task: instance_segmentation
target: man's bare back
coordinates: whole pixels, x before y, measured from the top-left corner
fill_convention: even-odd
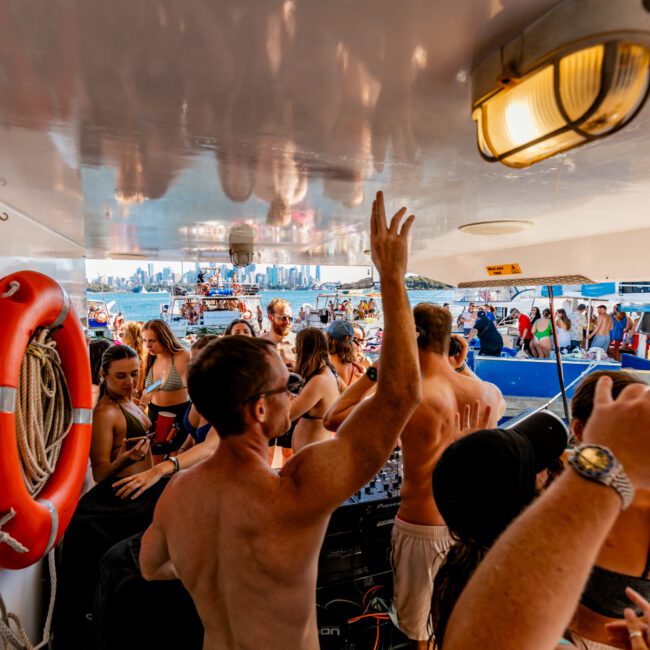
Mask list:
[[[159,500],[152,524],[143,537],[140,558],[141,571],[146,580],[181,578],[193,597],[206,631],[204,648],[224,650],[238,648],[310,650],[318,648],[315,600],[318,552],[332,511],[376,474],[391,452],[402,429],[420,401],[421,392],[414,326],[403,280],[406,269],[408,235],[413,216],[399,228],[406,209],[397,212],[388,228],[386,223],[381,192],[374,203],[371,221],[372,256],[387,294],[384,300],[384,334],[381,357],[394,372],[379,378],[375,396],[358,406],[333,439],[306,446],[276,474],[267,463],[268,440],[287,430],[290,422],[290,397],[293,381],[275,348],[262,339],[233,336],[211,342],[191,365],[187,383],[195,406],[218,430],[221,440],[215,456],[173,479]]]
[[[315,586],[318,554],[329,518],[329,511],[318,517],[301,518],[300,507],[286,490],[286,482],[261,459],[253,454],[243,462],[240,448],[234,454],[225,440],[214,456],[192,471],[180,476],[167,488],[164,501],[165,534],[172,564],[192,596],[205,628],[205,648],[265,648],[273,638],[273,647],[314,649],[319,648],[315,622]],[[210,498],[202,498],[208,491]]]
[[[481,423],[487,427],[495,427],[503,412],[504,405],[502,396],[496,387],[481,380],[456,373],[444,357],[437,355],[426,355],[430,358],[423,363],[421,357],[423,401],[405,427],[401,437],[402,443],[404,480],[401,492],[401,501],[398,516],[406,522],[420,525],[439,526],[445,525],[433,498],[431,486],[432,471],[442,453],[460,434],[456,421],[457,414],[465,413],[466,407],[473,408],[479,403],[479,412],[484,415],[486,407],[490,407],[489,419]],[[437,427],[440,421],[447,422],[447,426]]]

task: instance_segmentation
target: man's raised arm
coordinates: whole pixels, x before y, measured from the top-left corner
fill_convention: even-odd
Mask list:
[[[471,647],[486,650],[550,650],[555,648],[571,619],[598,552],[621,509],[622,500],[613,488],[584,478],[570,467],[563,475],[528,509],[509,527],[490,550],[458,600],[447,627],[443,650],[466,650]],[[600,378],[596,390],[593,413],[585,430],[584,442],[610,447],[635,487],[647,489],[650,485],[650,390],[639,383],[626,388],[615,402],[611,396],[611,378]]]
[[[372,208],[371,225],[372,259],[380,274],[384,317],[384,329],[379,373],[375,395],[361,403],[341,425],[335,439],[308,446],[290,460],[280,474],[294,481],[299,491],[300,511],[306,514],[305,510],[318,514],[336,507],[374,476],[391,453],[403,428],[421,400],[421,384],[416,342],[415,326],[404,282],[408,255],[408,236],[414,217],[410,216],[401,226],[407,208],[402,208],[393,217],[389,227],[386,222],[383,194],[379,192]]]

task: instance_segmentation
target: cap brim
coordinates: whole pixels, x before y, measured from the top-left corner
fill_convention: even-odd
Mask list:
[[[548,410],[544,410],[533,414],[521,420],[517,421],[514,425],[505,427],[526,437],[530,442],[533,448],[535,457],[535,469],[537,473],[550,466],[553,461],[560,457],[566,448],[570,437],[570,433],[564,421],[554,413]]]

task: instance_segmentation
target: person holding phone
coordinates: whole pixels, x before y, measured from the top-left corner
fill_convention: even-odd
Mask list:
[[[142,338],[148,354],[145,372],[144,391],[140,402],[142,407],[146,407],[154,429],[160,412],[172,412],[176,417],[175,423],[176,435],[171,441],[155,443],[152,447],[153,455],[164,455],[179,449],[188,435],[183,420],[190,404],[186,379],[187,370],[190,358],[189,352],[180,343],[166,323],[158,318],[145,322],[142,331]],[[160,382],[156,388],[156,382]]]
[[[123,345],[111,345],[103,354],[100,369],[100,397],[93,412],[92,435],[90,457],[93,476],[98,483],[80,499],[63,541],[56,608],[55,627],[58,647],[72,648],[79,647],[79,640],[91,633],[87,616],[91,613],[94,596],[97,566],[102,556],[113,544],[145,529],[151,521],[156,503],[166,483],[162,480],[137,501],[123,501],[116,493],[112,483],[123,478],[130,481],[153,465],[149,437],[150,420],[132,400],[139,381],[140,365],[137,353],[130,346]]]

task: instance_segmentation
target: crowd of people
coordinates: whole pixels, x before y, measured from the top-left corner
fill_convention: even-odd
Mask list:
[[[607,313],[607,305],[599,305],[589,318],[586,305],[580,304],[573,309],[568,300],[563,307],[555,310],[554,319],[557,347],[564,355],[578,350],[601,350],[600,356],[609,356],[620,361],[621,352],[634,352],[636,343],[634,337],[640,316],[634,319],[621,310],[620,304],[615,305],[611,313]],[[551,309],[533,306],[528,315],[513,307],[503,320],[504,324],[514,324],[519,331],[515,347],[534,358],[548,359],[555,349]],[[478,353],[483,355],[500,356],[504,347],[503,336],[496,327],[497,321],[494,307],[488,304],[477,309],[476,303],[471,303],[459,316],[456,323],[468,340],[478,339]]]
[[[96,394],[90,462],[95,484],[82,498],[62,544],[60,586],[55,623],[55,648],[93,647],[78,641],[91,633],[96,571],[105,552],[121,540],[144,531],[138,564],[147,581],[180,580],[192,598],[204,629],[204,648],[317,648],[316,603],[317,559],[331,512],[375,476],[397,444],[404,454],[401,499],[392,534],[395,621],[416,648],[447,650],[487,649],[626,648],[648,650],[650,571],[650,401],[647,386],[626,373],[596,373],[585,378],[573,396],[571,430],[581,444],[570,450],[570,433],[562,419],[544,411],[505,429],[498,427],[506,406],[498,388],[477,378],[466,365],[468,339],[453,334],[450,308],[423,302],[411,310],[404,285],[411,218],[403,207],[387,224],[382,194],[378,192],[371,214],[371,250],[382,281],[384,320],[381,355],[373,364],[363,356],[365,332],[345,319],[335,320],[324,330],[309,327],[293,334],[291,307],[278,298],[267,305],[269,330],[258,337],[245,319],[232,322],[223,336],[206,335],[187,352],[162,320],[153,320],[136,327],[127,322],[121,346],[92,340],[90,355]],[[550,314],[519,316],[522,345],[543,347]],[[471,306],[462,327],[488,342],[492,311]],[[576,342],[572,314],[558,309],[564,341]],[[286,449],[281,462],[268,448],[277,445]]]

